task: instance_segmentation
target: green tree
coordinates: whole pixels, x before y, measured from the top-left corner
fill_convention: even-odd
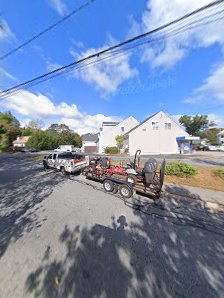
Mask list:
[[[13,116],[10,111],[6,112],[3,112],[5,113],[0,112],[0,125],[11,125],[15,126],[20,127],[20,123],[19,122],[16,118],[16,117]]]
[[[10,113],[12,112],[3,112],[5,113],[0,112],[0,148],[1,150],[6,148],[12,145],[13,140],[15,140],[17,136],[21,134],[20,124],[18,120]]]
[[[64,124],[60,124],[54,123],[55,124],[51,124],[49,128],[46,130],[57,133],[72,132],[68,126]]]
[[[124,136],[122,135],[117,135],[115,138],[117,146],[117,147],[119,150],[120,151],[123,147],[124,140]]]
[[[201,138],[201,139],[205,138],[208,139],[209,143],[212,145],[218,145],[217,139],[217,135],[220,131],[220,129],[216,128],[211,128],[209,129],[208,129],[199,133],[201,134],[199,135]]]
[[[33,147],[37,148],[41,150],[51,150],[56,148],[60,145],[73,145],[77,147],[81,147],[81,138],[78,134],[71,132],[68,131],[63,133],[59,133],[51,130],[48,130],[44,131],[38,131],[34,132],[27,142],[27,146],[29,147]]]
[[[21,132],[22,136],[30,136],[35,132],[39,130],[43,127],[43,122],[39,120],[33,120],[29,121],[27,125],[21,129]]]
[[[183,116],[179,118],[179,122],[184,126],[187,132],[191,135],[199,136],[200,132],[211,127],[216,125],[214,122],[210,122],[207,115],[197,115],[193,116],[183,115]]]

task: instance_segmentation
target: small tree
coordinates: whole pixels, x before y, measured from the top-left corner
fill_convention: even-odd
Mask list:
[[[120,151],[123,147],[124,140],[124,136],[122,135],[117,135],[115,138],[117,146],[117,147],[119,150]]]

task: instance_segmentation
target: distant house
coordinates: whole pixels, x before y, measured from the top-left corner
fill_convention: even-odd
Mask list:
[[[220,145],[224,144],[224,130],[220,131],[217,135],[217,141]]]
[[[100,130],[98,142],[98,151],[99,153],[103,153],[106,147],[116,146],[116,142],[115,137],[118,135],[123,135],[125,134],[133,128],[140,123],[133,117],[131,115],[130,117],[120,122],[103,122]]]
[[[29,140],[30,136],[18,136],[16,140],[14,141],[13,142],[13,147],[25,147],[28,140]]]
[[[98,152],[98,146],[97,148],[98,138],[98,134],[93,134],[89,133],[87,134],[86,134],[81,137],[82,141],[82,148],[81,148],[83,152],[88,153],[94,153]]]
[[[201,138],[197,137],[192,137],[186,132],[184,128],[169,115],[162,111],[161,111],[149,117],[126,133],[126,136],[128,140],[129,152],[131,155],[135,155],[136,150],[140,149],[142,154],[162,154],[181,153],[190,152],[193,147],[192,142]]]

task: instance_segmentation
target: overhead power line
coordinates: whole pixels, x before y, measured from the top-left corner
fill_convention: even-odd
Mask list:
[[[62,23],[67,20],[80,11],[92,3],[96,1],[97,0],[88,0],[83,4],[66,15],[62,18],[56,22],[52,24],[24,42],[17,47],[11,50],[5,54],[0,57],[0,60],[2,60],[8,57],[16,52],[20,50],[29,44],[43,35],[56,27]]]
[[[94,58],[98,58],[102,55],[108,53],[114,53],[119,52],[120,48],[127,45],[137,42],[144,38],[149,37],[154,34],[162,32],[166,29],[173,25],[175,25],[182,21],[184,21],[191,17],[196,15],[199,13],[204,12],[209,9],[224,3],[224,0],[218,0],[191,12],[185,15],[166,24],[144,33],[117,44],[100,51],[66,65],[34,78],[27,81],[14,86],[0,92],[0,97],[8,97],[16,91],[21,88],[29,87],[34,85],[48,80],[57,76],[65,73],[72,69],[77,69],[89,66],[105,59],[111,58],[111,55],[100,59],[95,62]],[[175,29],[169,33],[177,34],[181,32],[181,29],[190,29],[197,25],[198,21],[200,26],[204,23],[200,22],[210,16],[205,16],[202,18],[194,21],[190,24],[186,24],[180,28]],[[137,46],[157,40],[163,37],[159,37],[154,39],[144,41],[133,45],[123,49],[124,50],[129,50]],[[221,12],[216,12],[213,16],[220,13]],[[90,61],[88,64],[82,64]],[[188,26],[193,24],[195,26]],[[208,20],[205,22],[208,23]]]

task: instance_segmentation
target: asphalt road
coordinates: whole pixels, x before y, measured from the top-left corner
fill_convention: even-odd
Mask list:
[[[99,297],[118,298],[129,297],[224,297],[224,214],[220,211],[207,209],[200,199],[186,200],[170,195],[163,196],[159,205],[146,198],[137,197],[126,205],[118,197],[103,193],[101,185],[77,176],[65,177],[54,171],[43,171],[39,161],[27,155],[0,155],[0,298],[39,297],[74,297],[78,298]]]
[[[220,167],[224,167],[224,152],[214,151],[198,151],[191,155],[170,154],[156,155],[147,155],[141,156],[140,161],[143,162],[147,161],[150,158],[154,158],[158,160],[158,162],[160,162],[165,158],[167,162],[176,160],[180,160],[183,162],[197,166],[205,166]],[[113,155],[106,155],[110,158],[118,162],[123,161],[125,162],[134,160],[134,156],[127,156],[123,155],[119,156]],[[52,152],[44,151],[36,153],[30,153],[27,155],[34,155],[41,156],[48,155]],[[89,154],[92,156],[96,156],[96,154]],[[22,154],[26,155],[28,154],[20,153],[18,154]]]

